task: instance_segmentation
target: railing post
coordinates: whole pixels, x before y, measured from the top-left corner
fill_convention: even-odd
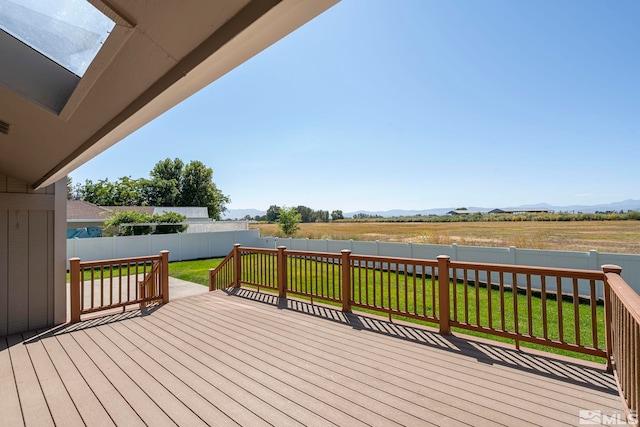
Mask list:
[[[439,302],[439,332],[444,335],[451,335],[449,320],[450,322],[450,310],[449,269],[450,257],[446,255],[441,255],[437,257],[438,265]]]
[[[160,251],[161,261],[160,259],[161,265],[161,281],[162,303],[168,303],[170,299],[169,296],[169,267],[168,263],[169,255],[169,251],[165,250]]]
[[[351,312],[351,291],[350,258],[351,250],[345,249],[341,251],[342,259],[341,267],[342,275],[342,312]]]
[[[607,273],[612,273],[620,275],[622,268],[616,265],[607,264],[601,266],[604,274],[603,284],[604,283],[605,328],[606,342],[607,364],[607,371],[612,372],[613,368],[612,363],[612,323],[611,288],[608,282]]]
[[[286,250],[286,246],[277,246],[277,271],[278,293],[280,298],[287,298],[287,257],[284,251]]]
[[[239,288],[241,285],[242,265],[241,260],[241,256],[239,248],[240,248],[241,244],[237,243],[233,245],[234,269],[234,288]]]
[[[70,305],[71,303],[70,311],[71,317],[70,321],[73,323],[79,322],[81,309],[80,292],[81,283],[80,280],[80,258],[75,257],[69,259],[70,267]]]
[[[215,280],[215,279],[213,275],[214,268],[210,268],[209,271],[209,291],[214,291],[216,287]]]

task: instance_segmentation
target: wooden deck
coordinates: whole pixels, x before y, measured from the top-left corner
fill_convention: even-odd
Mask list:
[[[293,300],[281,301],[272,296],[241,289],[235,296],[219,291],[186,298],[164,305],[44,331],[0,338],[0,425],[14,426],[137,425],[206,425],[283,426],[292,425],[385,426],[468,425],[477,426],[500,425],[578,425],[580,409],[622,411],[613,377],[598,367],[514,350],[510,347],[466,337],[444,337],[433,331],[362,315],[346,315],[334,309]]]

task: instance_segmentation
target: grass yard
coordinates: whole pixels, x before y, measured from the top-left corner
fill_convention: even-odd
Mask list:
[[[217,267],[222,262],[224,258],[216,258],[211,259],[188,261],[178,261],[169,263],[169,275],[173,277],[191,282],[200,284],[205,286],[209,286],[208,276],[209,278],[209,269]]]
[[[136,266],[122,265],[113,266],[112,268],[106,267],[90,269],[84,269],[82,281],[87,281],[92,280],[92,270],[93,272],[93,280],[100,280],[101,277],[107,279],[112,277],[114,278],[123,276],[124,277],[131,275],[142,275],[146,272],[150,272],[152,267],[149,263],[145,271],[140,264],[136,270]],[[70,272],[67,270],[66,277],[67,283],[70,283]]]
[[[520,222],[490,222],[432,223],[381,223],[377,222],[345,223],[340,222],[328,223],[303,223],[296,237],[318,239],[357,240],[443,244],[456,243],[460,245],[500,247],[515,246],[519,248],[576,251],[587,251],[593,249],[606,253],[619,253],[640,254],[640,221],[595,221],[549,222],[532,221]],[[262,236],[276,236],[278,232],[277,224],[251,224],[251,228],[259,228]]]

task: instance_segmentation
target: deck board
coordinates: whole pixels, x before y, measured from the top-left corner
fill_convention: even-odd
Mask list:
[[[303,319],[287,327],[287,334],[277,343],[283,347],[294,346],[300,353],[307,354],[320,352],[339,356],[349,361],[344,368],[347,376],[359,372],[386,382],[385,392],[390,392],[389,384],[394,384],[399,390],[408,383],[412,384],[411,391],[421,390],[419,395],[429,393],[431,399],[443,401],[449,406],[452,398],[461,399],[461,410],[472,411],[475,405],[482,412],[487,407],[499,405],[507,408],[515,420],[504,420],[508,422],[517,421],[520,415],[532,407],[531,398],[533,393],[536,405],[542,405],[547,408],[544,417],[533,414],[528,415],[527,420],[542,423],[549,418],[556,419],[563,419],[568,422],[575,419],[575,412],[566,413],[560,409],[567,406],[557,399],[563,399],[571,405],[584,404],[588,393],[584,393],[578,397],[566,396],[566,389],[557,387],[556,383],[538,379],[534,384],[528,384],[527,379],[509,380],[514,377],[512,371],[505,377],[494,378],[493,372],[485,370],[477,379],[477,363],[464,367],[462,362],[468,361],[468,357],[463,357],[455,370],[451,369],[450,361],[438,364],[430,354],[425,364],[416,363],[420,353],[399,353],[397,348],[407,344],[398,342],[391,352],[387,347],[376,348],[375,337],[368,336],[360,343],[364,344],[347,351],[355,339],[353,332],[348,333],[343,339],[339,336],[341,327],[324,337],[331,340],[331,346],[318,347],[315,343],[324,342],[316,337],[309,339],[311,332],[304,328]],[[377,355],[381,358],[388,357],[392,352],[392,362],[400,360],[404,366],[395,366],[391,363],[379,360],[367,361],[369,355]],[[430,387],[425,387],[413,379],[417,376],[429,378]],[[265,322],[270,322],[273,329],[280,329],[286,325],[273,322],[277,315],[273,315]],[[311,343],[311,350],[299,342],[303,339]],[[434,375],[430,375],[435,365],[443,368]],[[617,405],[617,396],[613,396],[612,401],[613,407]],[[230,319],[240,320],[240,317],[234,318],[234,314],[229,314]],[[255,325],[257,332],[264,324]],[[326,334],[328,327],[318,333]],[[333,369],[329,366],[323,366],[323,370]],[[449,389],[448,393],[439,392],[442,389]],[[248,322],[243,322],[242,327],[246,328]],[[302,328],[296,334],[295,327]],[[388,374],[388,370],[393,370],[393,375]],[[183,311],[189,311],[189,307],[185,307]],[[401,398],[408,399],[405,393]],[[417,348],[414,344],[408,348]],[[433,353],[438,356],[441,351]],[[444,354],[449,360],[451,356]],[[364,362],[358,366],[359,360]],[[358,369],[351,368],[355,364]],[[509,382],[509,386],[502,383]]]
[[[622,410],[614,379],[599,366],[535,352],[518,351],[506,345],[464,336],[443,337],[431,329],[368,315],[347,315],[332,308],[243,290],[232,296],[220,291],[190,297],[159,306],[29,334],[0,337],[0,409],[3,423],[41,427],[47,425],[140,425],[345,426],[507,425],[577,425],[579,409]]]
[[[83,421],[75,406],[75,405],[50,358],[44,348],[41,340],[35,340],[25,345],[34,368],[35,373],[52,416],[54,424],[72,427],[85,425]],[[26,333],[22,335],[28,343],[36,334],[34,333]]]
[[[497,384],[487,381],[484,386],[472,387],[462,380],[455,384],[447,380],[439,380],[440,374],[434,375],[432,371],[420,368],[419,354],[400,358],[389,358],[388,353],[377,358],[371,358],[370,344],[365,348],[355,347],[347,343],[321,347],[316,344],[321,341],[313,332],[303,328],[295,332],[297,323],[288,326],[288,334],[277,339],[277,347],[292,348],[294,352],[289,356],[294,360],[298,354],[311,355],[302,358],[306,369],[314,369],[319,373],[339,373],[342,379],[352,387],[347,394],[368,394],[376,402],[368,402],[369,406],[373,404],[383,405],[380,409],[382,413],[389,414],[395,419],[406,414],[417,418],[403,420],[402,423],[414,423],[437,419],[441,422],[447,418],[452,400],[458,400],[460,404],[460,413],[455,415],[459,422],[473,422],[471,414],[507,424],[529,421],[545,423],[549,417],[557,414],[548,413],[545,417],[535,416],[526,420],[518,417],[527,406],[522,404],[521,399],[502,393]],[[265,321],[275,330],[283,328],[287,324],[277,324],[272,317]],[[429,395],[431,400],[429,408],[420,407],[425,395]],[[496,406],[497,402],[505,412],[487,411],[487,407]],[[253,332],[257,334],[264,328],[264,324],[253,324]],[[339,339],[336,333],[327,338],[334,342]],[[190,307],[180,307],[182,313],[189,312]],[[247,329],[249,325],[247,321],[242,323],[242,329]],[[428,385],[422,384],[419,379],[428,379]],[[440,392],[441,388],[450,388],[448,393]],[[463,378],[472,372],[460,372]],[[274,344],[265,344],[266,350]],[[239,324],[234,321],[229,327]],[[265,337],[267,341],[275,338]],[[373,383],[378,387],[369,387]]]
[[[8,350],[11,360],[21,409],[23,418],[26,425],[36,425],[45,427],[54,425],[49,408],[27,350],[26,346],[22,344],[23,340],[22,335],[15,335],[7,336]]]
[[[0,390],[2,390],[2,398],[0,398],[0,413],[4,422],[9,425],[16,426],[24,425],[22,413],[15,380],[14,372],[9,353],[7,341],[6,337],[0,337]]]
[[[105,376],[107,367],[99,368],[96,363],[77,342],[72,334],[60,334],[51,339],[43,340],[46,347],[52,347],[59,346],[63,352],[58,353],[61,360],[65,359],[63,354],[67,356],[93,394],[98,399],[100,404],[108,415],[108,419],[113,421],[117,425],[144,426],[142,419],[131,407],[114,386],[112,381],[117,383],[117,377],[113,376],[111,381]],[[109,424],[108,420],[104,418],[102,411],[90,413],[98,419],[94,422]],[[80,409],[81,413],[91,408],[85,407]],[[87,419],[87,424],[92,426],[91,419]],[[82,401],[77,401],[78,407]],[[73,376],[71,381],[76,382]]]
[[[142,387],[145,384],[140,384],[135,381],[114,361],[109,356],[86,332],[92,329],[88,329],[73,333],[73,337],[81,348],[85,351],[87,355],[100,369],[108,380],[133,409],[145,424],[150,425],[162,426],[175,424],[167,415],[145,392]]]
[[[98,427],[105,427],[115,425],[113,421],[105,409],[61,345],[56,339],[49,339],[40,341],[51,360],[55,360],[55,367],[60,378],[76,407],[85,424]]]

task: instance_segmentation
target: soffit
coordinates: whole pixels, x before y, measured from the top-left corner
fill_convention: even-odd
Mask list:
[[[135,130],[333,5],[338,0],[152,0],[90,0],[94,4],[108,5],[119,23],[92,64],[60,115],[55,114],[0,86],[0,120],[12,125],[8,135],[0,134],[0,173],[17,178],[36,186],[46,185],[60,178]]]

